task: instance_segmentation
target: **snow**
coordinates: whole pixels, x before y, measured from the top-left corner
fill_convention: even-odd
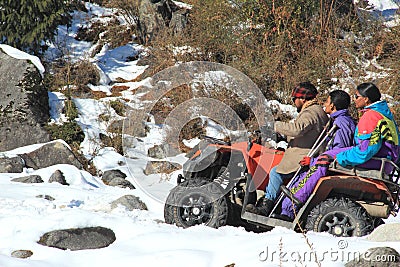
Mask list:
[[[310,232],[304,235],[279,226],[268,232],[259,233],[249,232],[241,227],[224,226],[218,229],[200,226],[184,229],[164,223],[163,213],[164,201],[170,189],[174,187],[180,170],[168,175],[144,175],[143,171],[148,160],[147,149],[153,145],[162,143],[165,133],[161,125],[156,125],[153,120],[147,123],[150,131],[145,138],[134,138],[129,157],[124,157],[109,147],[101,148],[97,140],[100,133],[105,133],[109,122],[99,121],[98,116],[105,112],[115,119],[119,118],[107,104],[107,100],[73,99],[80,112],[77,121],[84,131],[86,137],[80,150],[90,158],[100,173],[112,169],[118,169],[127,174],[127,179],[137,188],[133,190],[107,186],[97,177],[70,165],[61,164],[37,170],[27,169],[18,174],[0,173],[0,267],[23,267],[138,266],[164,266],[222,267],[233,263],[237,266],[341,266],[372,247],[389,246],[400,252],[400,242],[390,242],[382,243],[369,241],[364,237],[338,238],[327,234]],[[46,247],[37,243],[42,234],[52,230],[90,226],[102,226],[112,229],[116,235],[116,241],[108,247],[95,250],[72,251]],[[128,81],[137,77],[146,67],[136,66],[137,61],[126,61],[127,56],[141,52],[143,48],[133,43],[112,50],[106,47],[91,60],[101,69],[104,75],[100,85],[91,85],[92,90],[111,92],[110,82],[122,78]],[[59,40],[67,40],[73,50],[70,55],[73,60],[86,57],[93,44],[73,40],[74,32],[86,17],[76,11],[72,28],[67,31],[64,27],[59,29]],[[131,193],[147,204],[148,211],[137,210],[129,211],[121,207],[111,209],[110,203],[120,197]],[[62,93],[49,92],[50,115],[53,123],[61,123],[66,120],[62,111],[65,97]],[[12,56],[31,60],[43,74],[44,68],[38,59],[5,45],[0,45],[1,49]],[[121,93],[137,108],[141,107],[139,101],[130,91],[147,81],[122,83],[131,88]],[[45,182],[41,184],[27,184],[12,182],[11,179],[32,174],[40,175]],[[90,11],[88,15],[101,19],[112,12],[108,10],[93,4],[85,3]],[[61,170],[70,186],[64,186],[57,183],[48,183],[49,177],[56,170]],[[30,249],[34,254],[28,259],[11,258],[11,252],[20,249]],[[37,144],[1,153],[8,156],[29,152],[44,144]],[[222,129],[209,120],[207,134],[220,137]],[[394,1],[370,1],[381,11],[393,6]],[[272,101],[267,103],[289,113],[295,114],[292,106]],[[181,164],[187,159],[181,154],[167,159]],[[54,45],[49,51],[48,58],[59,53]],[[184,141],[191,147],[198,143],[198,138]],[[400,222],[399,216],[389,218],[386,223]],[[44,200],[44,195],[51,195],[55,201]]]
[[[5,53],[14,58],[19,59],[25,59],[31,61],[36,67],[42,76],[43,78],[43,74],[45,71],[45,69],[40,60],[38,57],[31,55],[28,54],[15,48],[5,44],[0,44],[0,49]]]

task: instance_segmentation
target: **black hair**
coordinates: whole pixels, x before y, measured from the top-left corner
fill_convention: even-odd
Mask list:
[[[349,106],[351,101],[350,97],[348,93],[342,90],[336,90],[329,93],[329,94],[331,102],[332,103],[334,104],[337,110],[347,109]]]
[[[381,98],[381,94],[379,90],[375,84],[369,82],[367,83],[363,83],[357,86],[357,90],[361,96],[368,97],[369,100],[373,103],[379,101]]]

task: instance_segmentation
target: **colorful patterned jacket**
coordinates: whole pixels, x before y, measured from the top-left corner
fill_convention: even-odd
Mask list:
[[[370,168],[373,169],[378,168],[377,162],[369,159],[373,157],[387,158],[397,162],[399,155],[399,131],[392,114],[385,100],[376,102],[368,106],[363,110],[361,112],[363,113],[356,128],[354,137],[356,146],[348,150],[339,153],[336,157],[339,164],[343,166],[352,165],[350,166],[360,165],[360,167]]]

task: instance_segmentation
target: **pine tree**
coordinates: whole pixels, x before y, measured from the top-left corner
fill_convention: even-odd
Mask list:
[[[73,5],[74,0],[0,0],[0,43],[8,44],[19,49],[37,54],[43,51],[42,41],[53,40],[58,26],[61,25],[69,24],[71,20],[70,12]]]

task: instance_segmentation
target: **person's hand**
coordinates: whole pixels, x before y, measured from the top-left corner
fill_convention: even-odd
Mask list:
[[[287,142],[287,138],[283,135],[277,132],[275,132],[276,139],[276,143],[277,141],[278,143],[282,141]]]
[[[304,166],[309,166],[311,161],[311,157],[305,156],[303,158],[299,163],[301,166],[306,167]]]
[[[328,167],[332,161],[333,162],[335,159],[335,158],[327,154],[321,154],[323,155],[319,156],[315,165],[324,167]]]

